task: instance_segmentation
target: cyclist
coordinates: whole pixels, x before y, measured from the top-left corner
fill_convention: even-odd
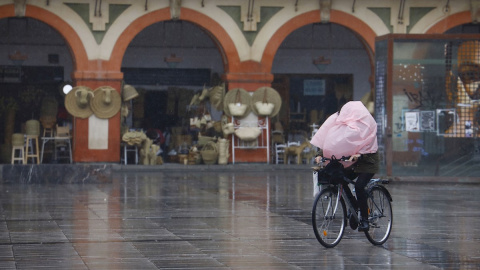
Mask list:
[[[358,226],[358,231],[369,231],[367,196],[365,187],[379,169],[379,157],[377,152],[378,146],[376,136],[377,125],[372,116],[364,105],[359,101],[350,101],[343,106],[340,111],[331,115],[319,129],[312,139],[310,143],[319,148],[315,161],[319,163],[323,155],[330,158],[333,154],[337,157],[350,156],[352,161],[355,162],[351,165],[346,163],[347,168],[345,170],[347,176],[351,179],[358,177],[355,183],[355,189],[358,205],[353,206],[360,209],[361,220]],[[354,198],[348,186],[348,182],[343,184],[348,197]],[[356,200],[351,200],[354,204]]]

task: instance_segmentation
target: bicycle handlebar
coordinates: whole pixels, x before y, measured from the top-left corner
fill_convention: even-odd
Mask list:
[[[358,155],[354,155],[350,156],[342,156],[342,157],[337,159],[335,156],[330,157],[332,158],[322,157],[321,162],[329,161],[333,160],[344,161],[352,162],[357,160],[356,159],[360,156]]]

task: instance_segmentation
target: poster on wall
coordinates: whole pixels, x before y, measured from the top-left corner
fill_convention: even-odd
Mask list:
[[[303,83],[304,96],[321,96],[325,95],[325,86],[326,84],[324,79],[312,79],[310,80],[304,80]]]
[[[420,131],[432,132],[435,131],[435,112],[433,111],[421,111],[420,114]]]
[[[392,147],[393,151],[400,152],[408,152],[408,133],[405,129],[404,116],[405,111],[408,111],[408,104],[408,97],[404,95],[393,95],[393,118],[392,129],[393,127]]]
[[[418,132],[420,131],[420,127],[419,112],[417,111],[408,111],[410,112],[405,112],[404,116],[405,126],[405,130],[409,132]]]
[[[454,109],[438,109],[436,110],[437,118],[437,135],[455,135],[456,133],[455,123],[456,115],[456,110]]]

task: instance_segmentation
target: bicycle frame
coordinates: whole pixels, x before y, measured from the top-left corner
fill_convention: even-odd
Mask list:
[[[313,172],[313,181],[318,184],[314,188],[315,200],[312,213],[312,222],[316,238],[324,247],[329,248],[335,247],[343,237],[345,227],[349,224],[354,231],[361,222],[360,211],[353,206],[357,204],[355,195],[350,193],[350,187],[346,183],[353,184],[352,181],[344,176],[344,180],[340,181],[336,179],[331,180],[326,178],[332,175],[322,175],[321,183],[319,180],[318,169]],[[367,184],[366,189],[368,201],[368,216],[369,230],[364,231],[367,238],[373,245],[381,245],[386,242],[391,232],[393,215],[391,205],[392,198],[390,194],[383,184],[388,184],[388,180],[373,178]]]
[[[354,218],[356,222],[360,222],[359,214],[357,210],[353,206],[351,202],[346,193],[342,184],[338,184],[336,185],[337,189],[337,199],[335,203],[333,215],[335,215],[336,212],[338,208],[338,204],[339,204],[342,197],[344,198],[344,202],[346,203],[347,209],[348,210],[350,211],[350,215],[354,215]],[[371,179],[367,185],[367,190],[368,190],[375,186],[379,186],[378,183],[384,181],[380,179],[375,178],[377,179]],[[374,203],[376,209],[381,210],[380,213],[380,217],[384,217],[383,209]],[[389,199],[391,199],[390,195],[387,190],[386,192],[389,197]],[[320,192],[322,190],[321,186],[320,188]]]
[[[360,221],[359,219],[357,210],[354,208],[343,187],[343,185],[339,184],[337,186],[338,191],[338,195],[342,195],[341,196],[337,196],[337,198],[343,197],[345,204],[346,202],[347,210],[351,211],[350,212],[350,215],[353,215],[355,220],[358,222]]]

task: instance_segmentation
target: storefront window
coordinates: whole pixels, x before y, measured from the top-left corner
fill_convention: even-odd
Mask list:
[[[381,168],[383,169],[382,174],[385,174],[385,138],[386,138],[385,133],[386,113],[385,112],[386,106],[385,106],[387,86],[387,57],[388,53],[387,46],[387,40],[377,42],[376,47],[376,53],[375,72],[376,76],[375,85],[376,92],[375,97],[375,119],[377,123],[377,133],[378,145],[379,147],[378,152],[382,158],[381,159],[383,161]]]
[[[391,99],[391,108],[377,104],[377,108],[386,108],[387,112],[386,126],[378,128],[392,139],[386,144],[391,152],[391,158],[386,160],[386,165],[394,176],[448,176],[453,177],[478,176],[478,163],[480,159],[478,139],[479,135],[480,113],[479,109],[480,99],[480,41],[471,39],[445,39],[444,35],[442,39],[421,37],[423,39],[405,38],[391,39],[393,51],[389,63],[392,73],[387,75],[386,100]],[[380,72],[378,65],[383,63],[381,56],[377,54],[377,93],[385,75]],[[385,113],[380,112],[382,116],[376,118],[378,122]]]

